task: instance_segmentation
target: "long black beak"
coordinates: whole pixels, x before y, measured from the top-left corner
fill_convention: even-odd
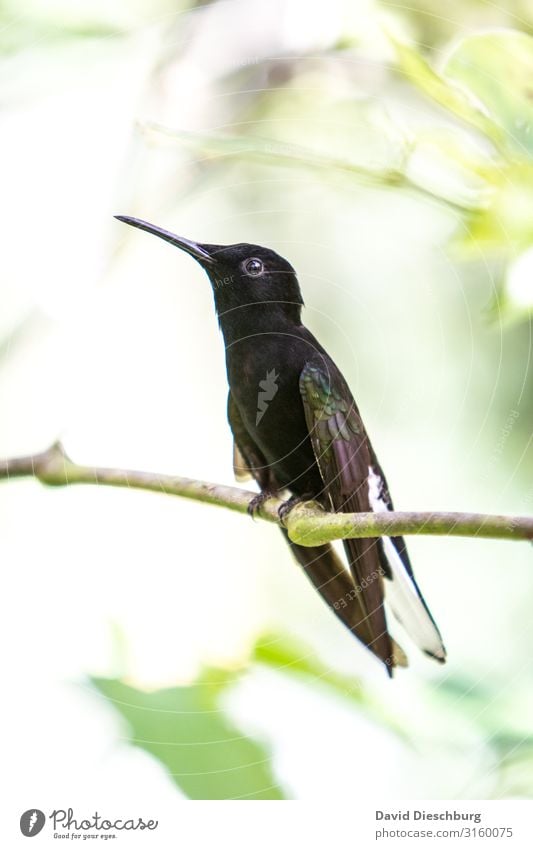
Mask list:
[[[186,252],[202,263],[211,264],[216,261],[205,248],[203,245],[197,243],[176,235],[168,231],[143,220],[129,216],[116,215],[114,217],[118,220],[157,236]]]

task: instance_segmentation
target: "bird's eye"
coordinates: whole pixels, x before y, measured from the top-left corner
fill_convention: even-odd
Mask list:
[[[255,277],[259,276],[263,273],[264,269],[263,263],[260,259],[256,258],[249,258],[243,263],[243,267],[245,272],[248,276]]]

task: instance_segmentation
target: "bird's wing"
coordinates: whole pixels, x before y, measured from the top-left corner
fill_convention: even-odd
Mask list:
[[[305,364],[300,376],[300,387],[308,431],[327,494],[335,511],[366,512],[371,511],[368,482],[370,461],[370,449],[364,427],[351,393],[337,369],[325,356],[317,356]],[[385,573],[380,560],[380,551],[376,539],[348,539],[344,544],[357,594],[360,610],[360,620],[356,630],[357,636],[390,668],[395,665],[392,639],[388,632],[383,602],[384,598],[383,581]]]
[[[234,437],[233,456],[233,462],[234,474],[237,481],[255,479],[261,489],[277,489],[273,474],[260,450],[256,445],[247,430],[242,419],[240,412],[231,392],[228,396],[228,405],[227,410],[228,420]]]
[[[316,458],[333,507],[336,511],[357,512],[392,510],[393,508],[385,477],[378,462],[349,389],[337,369],[322,356],[306,364],[301,376],[300,382],[307,424]],[[395,616],[421,650],[441,662],[445,660],[446,655],[441,636],[416,583],[403,538],[384,537],[376,540],[345,540],[344,544],[356,584],[362,586],[366,576],[376,571],[376,559],[381,580],[373,582],[365,592],[365,605],[375,633],[386,622],[383,610],[383,593]]]

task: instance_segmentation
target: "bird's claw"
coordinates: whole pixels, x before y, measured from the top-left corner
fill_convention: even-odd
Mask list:
[[[276,493],[271,490],[264,490],[259,493],[252,499],[248,505],[247,510],[248,514],[253,518],[255,517],[265,502],[270,498],[275,497]]]
[[[312,496],[308,495],[304,495],[302,496],[292,496],[281,504],[278,510],[278,514],[281,524],[285,526],[288,516],[292,509],[299,504],[309,500]]]

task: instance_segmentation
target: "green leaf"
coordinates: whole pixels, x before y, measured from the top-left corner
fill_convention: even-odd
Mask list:
[[[509,29],[485,32],[465,37],[451,53],[443,69],[444,76],[462,87],[466,93],[474,96],[487,112],[491,120],[500,130],[509,153],[530,157],[533,153],[533,38],[527,34]]]
[[[241,733],[219,706],[219,697],[235,680],[235,674],[219,670],[210,670],[192,685],[146,692],[132,687],[117,679],[93,678],[92,683],[98,689],[129,724],[132,743],[150,753],[162,763],[185,795],[196,800],[248,799],[277,800],[285,797],[273,776],[269,754],[263,745]]]
[[[389,36],[396,52],[398,67],[409,81],[432,100],[489,138],[498,149],[504,142],[504,134],[500,126],[484,113],[480,107],[464,89],[455,84],[453,80],[438,73],[414,47]]]
[[[257,662],[273,668],[282,673],[304,679],[308,682],[324,686],[345,697],[354,700],[361,705],[365,700],[365,692],[360,681],[355,678],[348,678],[334,672],[322,664],[309,649],[292,641],[287,638],[276,635],[268,635],[258,641],[254,648],[252,659]]]
[[[254,648],[252,660],[256,662],[270,667],[283,674],[300,679],[308,685],[323,688],[331,693],[356,703],[360,712],[364,713],[366,717],[388,729],[407,742],[411,741],[396,713],[369,692],[357,678],[336,672],[321,662],[309,649],[284,636],[268,635],[259,640]]]
[[[471,214],[468,221],[468,230],[461,235],[461,244],[468,248],[472,246],[477,253],[481,244],[484,251],[492,247],[511,257],[530,246],[533,241],[533,167],[527,162],[513,162],[498,174],[493,174],[491,204],[485,209],[479,209]]]

